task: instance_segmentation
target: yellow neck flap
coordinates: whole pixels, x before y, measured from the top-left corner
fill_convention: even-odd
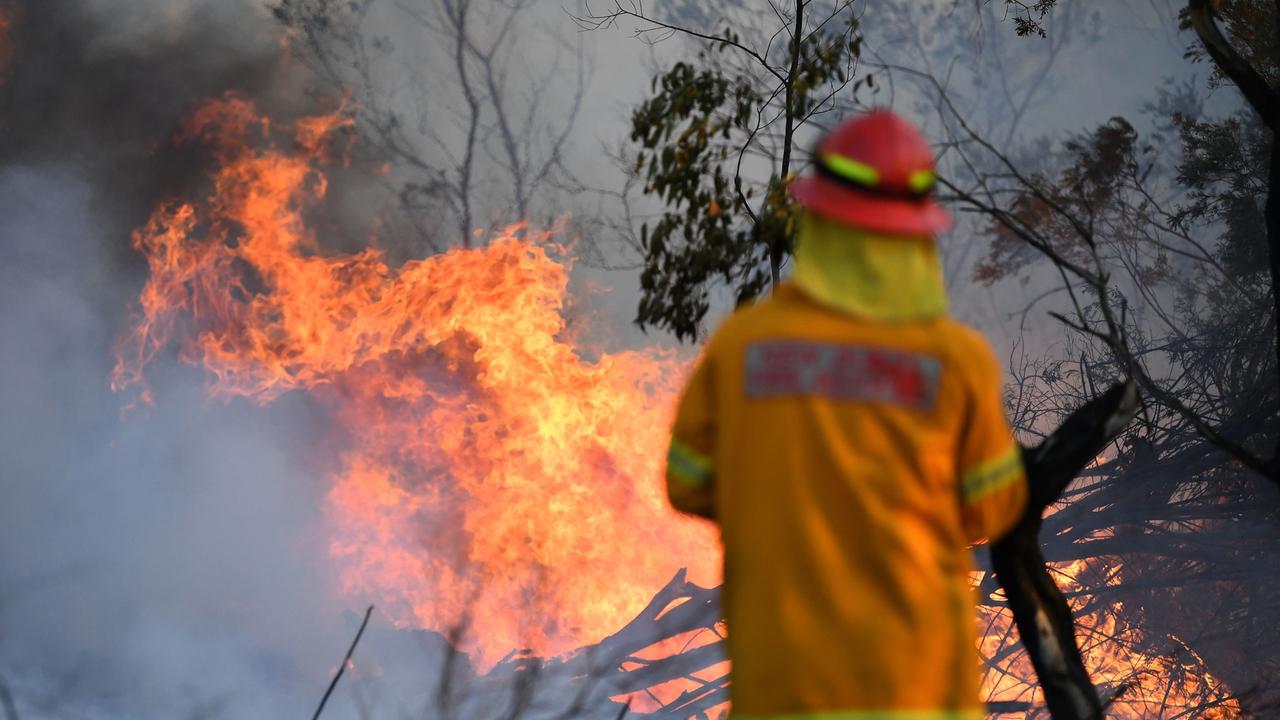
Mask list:
[[[799,223],[792,280],[799,288],[818,302],[859,317],[888,322],[907,322],[927,319],[946,313],[947,305],[941,262],[933,238],[926,236],[889,236],[843,225],[802,210],[798,218]]]

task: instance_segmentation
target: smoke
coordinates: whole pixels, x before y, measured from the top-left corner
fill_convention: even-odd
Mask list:
[[[201,197],[211,161],[200,147],[175,147],[169,140],[194,101],[233,92],[252,98],[265,115],[285,118],[313,110],[314,78],[282,49],[280,28],[257,0],[183,1],[62,0],[19,7],[12,33],[13,59],[0,94],[0,394],[5,400],[0,416],[0,639],[0,680],[22,718],[298,717],[312,712],[364,609],[341,605],[322,507],[333,463],[327,414],[298,394],[264,408],[208,401],[201,370],[167,359],[148,372],[156,407],[126,414],[108,384],[115,343],[126,329],[147,269],[129,239],[164,199]],[[438,634],[390,630],[378,614],[325,717],[336,718],[418,712],[436,696],[445,644]],[[318,218],[326,242],[339,247],[362,241],[334,227],[366,225],[351,195],[377,191],[338,180]]]
[[[19,7],[13,31],[14,56],[9,78],[0,91],[0,165],[33,165],[61,161],[73,166],[95,192],[91,203],[103,230],[119,236],[118,247],[127,247],[127,229],[144,218],[153,197],[178,191],[197,169],[191,158],[160,151],[162,144],[192,98],[238,88],[247,93],[284,97],[288,95],[263,92],[269,87],[283,88],[286,70],[277,59],[280,53],[268,22],[244,22],[244,18],[264,14],[248,2],[177,4],[158,2],[109,3],[98,0],[64,0]]]
[[[281,48],[279,26],[256,0],[121,3],[110,0],[64,0],[20,7],[12,34],[14,56],[0,95],[0,392],[0,483],[0,687],[12,695],[21,718],[295,717],[310,714],[338,663],[364,608],[341,604],[322,505],[334,464],[327,413],[298,393],[263,407],[208,401],[201,370],[167,357],[148,371],[155,408],[121,414],[125,400],[108,388],[115,343],[127,329],[147,269],[129,239],[163,199],[202,197],[212,161],[199,146],[176,147],[169,141],[195,100],[234,92],[252,99],[266,115],[283,119],[313,110],[314,78]],[[325,717],[380,716],[420,711],[437,696],[446,644],[439,635],[390,629],[378,613]],[[335,226],[368,227],[353,194],[378,191],[339,179],[316,220],[326,243],[340,248],[362,241]],[[464,657],[454,674],[471,674]]]
[[[166,377],[164,406],[152,415],[119,421],[118,400],[106,388],[114,309],[101,303],[115,281],[91,211],[92,193],[71,168],[11,168],[0,177],[0,231],[8,240],[1,280],[0,390],[6,398],[0,435],[6,502],[0,537],[3,597],[0,664],[26,717],[175,717],[207,702],[245,700],[263,716],[281,715],[285,692],[304,672],[272,656],[292,649],[335,652],[342,642],[327,631],[337,615],[319,599],[332,596],[298,556],[316,555],[307,511],[316,493],[302,468],[277,449],[281,428],[305,422],[306,414],[295,410],[270,419],[235,407],[206,408],[196,377]]]
[[[203,174],[205,158],[165,142],[193,100],[234,90],[263,98],[266,107],[284,111],[301,96],[300,72],[282,56],[276,29],[256,2],[130,2],[68,0],[19,6],[12,32],[13,60],[0,91],[0,478],[0,677],[22,718],[297,717],[312,711],[359,618],[337,603],[318,506],[325,488],[323,476],[290,449],[313,447],[325,418],[298,397],[263,410],[207,402],[198,371],[169,363],[153,377],[157,408],[121,416],[121,401],[108,387],[113,347],[145,276],[128,240],[158,200],[191,192]],[[402,665],[424,673],[439,645],[398,638]],[[377,668],[365,664],[347,676],[354,683],[394,682],[396,678],[367,679]],[[342,699],[327,716],[351,714],[350,700]]]

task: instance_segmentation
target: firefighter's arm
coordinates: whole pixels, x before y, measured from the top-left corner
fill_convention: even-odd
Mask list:
[[[713,367],[711,356],[707,351],[695,370],[681,398],[672,432],[666,467],[666,485],[671,504],[679,511],[714,520],[714,479],[715,433]]]
[[[1000,539],[1020,518],[1027,502],[1028,490],[1021,452],[1006,418],[1001,397],[1001,372],[995,357],[984,341],[973,357],[971,396],[960,445],[959,470],[962,516],[965,532],[971,542]]]

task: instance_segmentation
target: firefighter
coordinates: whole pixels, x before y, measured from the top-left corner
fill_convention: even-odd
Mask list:
[[[717,521],[725,550],[723,602],[732,670],[732,714],[738,719],[907,720],[983,717],[969,546],[1001,535],[1019,519],[1028,495],[1021,457],[1002,409],[1000,366],[983,336],[949,317],[935,235],[950,226],[950,217],[931,195],[936,179],[931,149],[916,127],[883,109],[840,124],[818,144],[813,173],[794,182],[790,190],[799,208],[794,272],[769,298],[733,314],[711,337],[680,401],[667,463],[667,489],[674,508]]]

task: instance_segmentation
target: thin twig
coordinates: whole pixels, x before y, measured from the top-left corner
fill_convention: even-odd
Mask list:
[[[615,25],[619,17],[630,17],[636,20],[648,23],[655,27],[643,28],[636,31],[637,37],[653,30],[663,29],[672,34],[681,33],[692,37],[737,49],[756,61],[763,69],[771,74],[779,81],[785,81],[784,75],[756,50],[728,37],[711,35],[661,21],[644,13],[642,9],[638,10],[623,8],[620,3],[615,3],[615,9],[602,15],[595,15],[588,6],[586,17],[570,16],[584,29],[593,30]]]
[[[375,606],[370,605],[356,634],[351,643],[341,664],[323,696],[311,720],[318,720],[329,698],[350,662],[355,649],[365,630]]]

